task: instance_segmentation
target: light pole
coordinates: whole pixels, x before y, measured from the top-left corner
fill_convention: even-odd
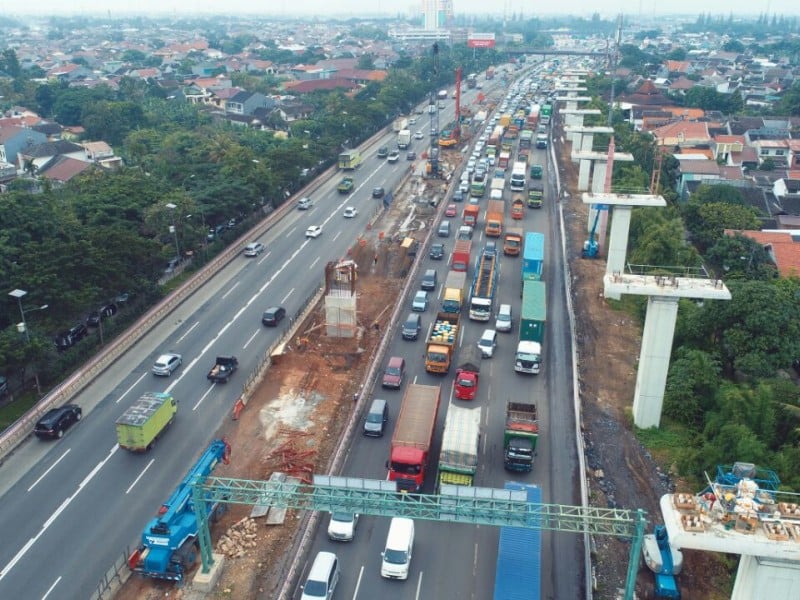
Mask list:
[[[27,295],[27,291],[19,289],[15,289],[9,292],[9,296],[16,298],[19,306],[22,322],[17,325],[17,330],[26,335],[26,343],[30,344],[31,340],[25,317],[26,312],[30,312],[38,310],[44,310],[48,308],[47,304],[29,309],[27,311],[23,309],[22,302],[22,298]],[[41,396],[41,389],[37,371],[35,374],[35,381],[38,395]]]
[[[177,231],[175,224],[175,211],[178,207],[173,203],[168,203],[164,206],[171,210],[172,223],[170,226],[170,231],[173,235],[175,243],[176,251],[176,258],[180,259],[181,256],[180,253]]]

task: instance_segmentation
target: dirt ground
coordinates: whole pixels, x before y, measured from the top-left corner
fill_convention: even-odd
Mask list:
[[[327,470],[328,460],[353,410],[353,397],[383,332],[372,327],[388,316],[387,306],[393,304],[412,260],[398,242],[397,227],[408,227],[416,238],[423,239],[425,230],[414,232],[428,217],[403,221],[410,199],[441,195],[441,185],[414,179],[378,224],[363,234],[363,245],[355,243],[350,257],[358,263],[359,335],[349,340],[325,338],[322,331],[323,311],[317,307],[297,328],[286,352],[275,360],[238,420],[227,423],[222,430],[233,446],[232,464],[217,469],[215,475],[264,480],[277,470],[302,478]],[[562,179],[570,193],[566,214],[574,306],[577,311],[580,380],[592,504],[602,506],[646,509],[651,523],[660,521],[658,498],[675,488],[672,479],[634,437],[626,411],[633,400],[641,327],[628,315],[611,309],[602,296],[603,260],[581,260],[579,251],[586,236],[587,210],[576,191],[577,169],[569,160],[567,148],[562,150]],[[253,547],[226,559],[226,567],[212,598],[273,599],[287,560],[299,519],[290,510],[284,526],[257,524]],[[685,600],[720,600],[728,595],[717,591],[730,585],[721,562],[713,556],[685,550],[685,567],[678,580]],[[630,543],[621,539],[598,537],[594,559],[598,600],[612,600],[624,583]],[[122,600],[153,600],[164,597],[192,599],[199,596],[188,588],[132,577],[117,597]],[[250,513],[249,507],[234,506],[211,531],[216,544],[220,536]],[[649,597],[653,577],[642,568],[636,585],[639,598]]]

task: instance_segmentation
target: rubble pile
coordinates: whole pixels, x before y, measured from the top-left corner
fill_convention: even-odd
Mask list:
[[[257,525],[255,520],[248,517],[244,517],[231,526],[220,538],[216,547],[216,551],[228,558],[239,558],[247,556],[247,551],[256,547],[257,539]]]

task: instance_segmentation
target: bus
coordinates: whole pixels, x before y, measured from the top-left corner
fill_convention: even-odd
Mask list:
[[[477,75],[476,73],[472,73],[467,76],[466,83],[466,85],[468,89],[472,89],[476,88],[477,82]]]
[[[444,89],[438,92],[438,100],[446,100],[448,96],[448,92],[447,89]]]
[[[524,191],[526,179],[526,163],[519,161],[514,163],[510,181],[510,189],[513,191]]]

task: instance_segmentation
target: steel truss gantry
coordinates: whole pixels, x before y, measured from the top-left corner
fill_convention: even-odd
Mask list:
[[[400,516],[420,520],[496,526],[510,526],[582,534],[615,536],[632,539],[625,593],[626,600],[632,599],[635,580],[646,522],[645,512],[639,508],[635,510],[528,503],[525,491],[448,485],[442,485],[440,495],[398,493],[395,482],[346,477],[315,475],[313,484],[211,477],[193,483],[193,500],[197,516],[203,573],[208,572],[213,563],[211,542],[206,511],[197,509],[203,504],[215,502],[314,511],[342,511],[364,515],[394,517]]]

